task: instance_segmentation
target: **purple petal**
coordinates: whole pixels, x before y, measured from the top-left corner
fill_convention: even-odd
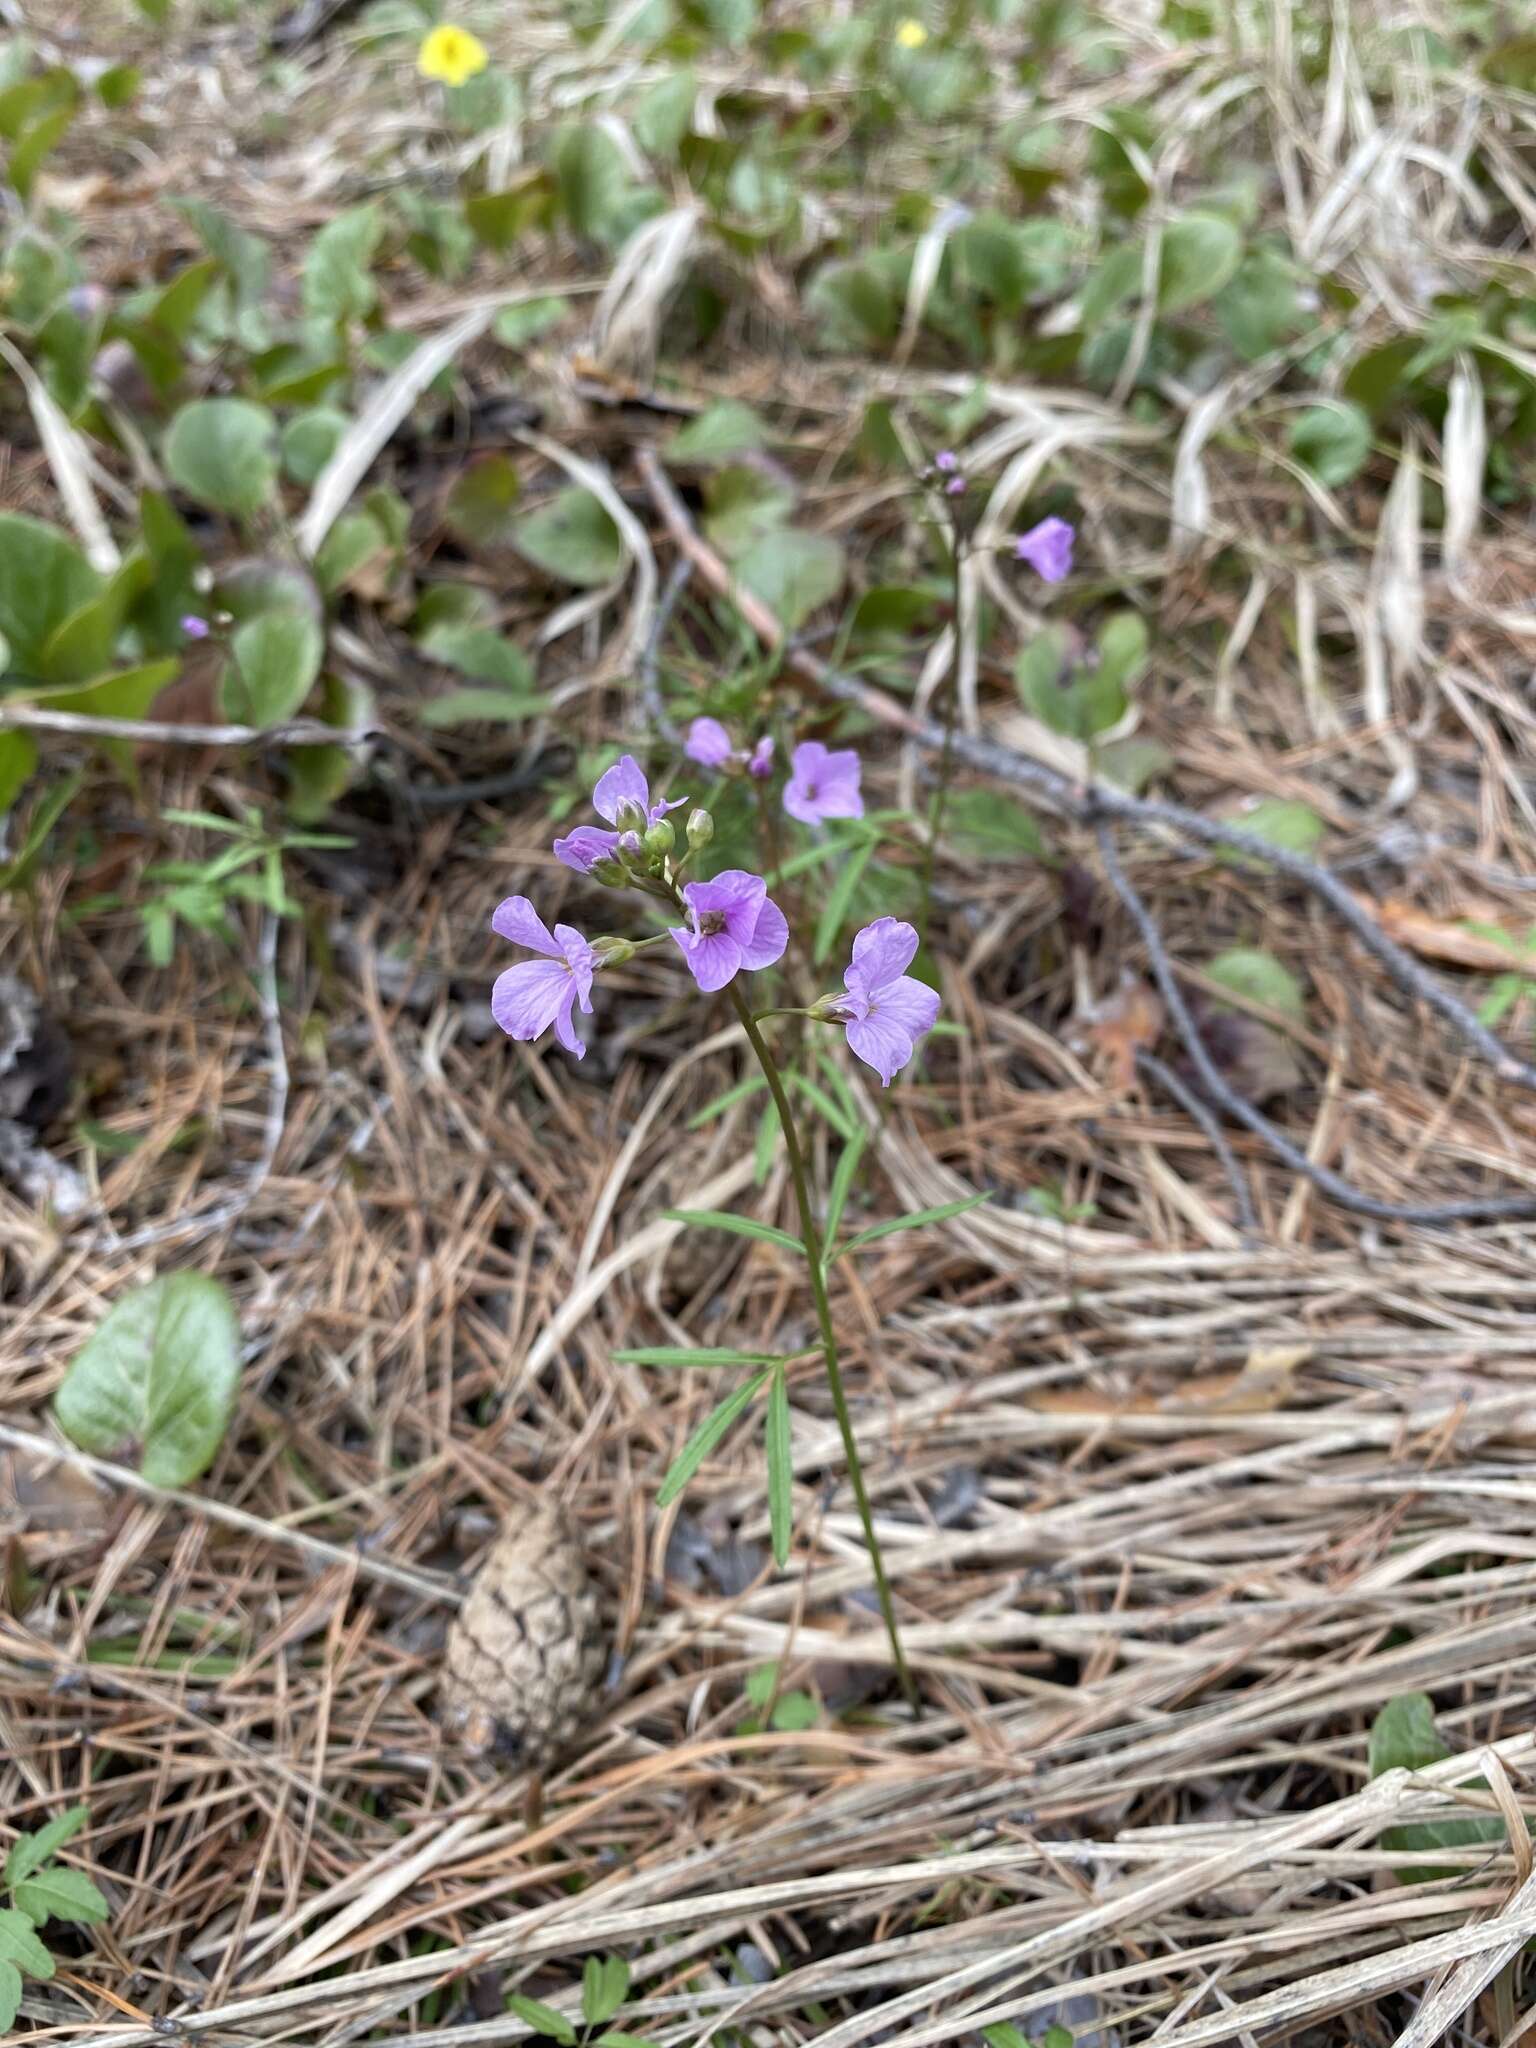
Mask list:
[[[643,811],[649,811],[650,805],[648,780],[632,756],[626,754],[600,777],[593,791],[593,807],[611,826],[615,821],[619,804],[626,800],[636,802]]]
[[[566,924],[556,924],[554,935],[571,973],[583,1013],[591,1014],[590,993],[594,973],[599,962],[594,949],[581,933]]]
[[[748,764],[749,774],[758,779],[766,779],[771,776],[775,745],[773,735],[767,734],[759,738],[752,751]]]
[[[862,928],[853,941],[852,958],[844,977],[845,987],[868,995],[905,973],[918,949],[918,934],[912,925],[887,915]]]
[[[803,823],[816,824],[830,818],[858,818],[865,813],[860,788],[861,765],[857,753],[850,749],[831,753],[822,743],[811,741],[797,746],[792,757],[792,774],[783,794],[785,812]]]
[[[687,885],[682,892],[697,931],[704,919],[712,915],[723,918],[725,930],[739,949],[751,941],[766,894],[766,882],[760,877],[743,870],[725,870],[707,882]]]
[[[733,750],[729,734],[721,723],[712,717],[701,716],[694,719],[689,728],[684,751],[689,758],[709,768],[720,768],[730,760]]]
[[[880,987],[872,1013],[881,1019],[890,1021],[914,1040],[931,1030],[939,1012],[941,999],[937,991],[913,977],[902,976]]]
[[[771,899],[765,898],[758,912],[751,938],[742,947],[742,966],[748,970],[756,970],[772,965],[782,957],[787,946],[788,926],[783,912]]]
[[[955,473],[959,467],[959,459],[954,451],[946,449],[938,452],[934,459],[934,467],[942,473]]]
[[[491,921],[491,928],[497,935],[529,950],[559,960],[562,956],[562,947],[551,934],[528,899],[517,896],[503,901],[494,912]]]
[[[616,832],[582,825],[568,835],[554,841],[553,850],[556,857],[566,866],[580,873],[589,873],[597,860],[614,856],[620,835]]]
[[[209,637],[211,630],[209,623],[199,615],[188,614],[183,616],[179,622],[182,633],[189,639],[202,640]]]
[[[945,494],[952,497],[956,497],[965,493],[968,487],[968,481],[964,476],[956,475],[951,477],[945,485]]]
[[[847,1023],[846,1034],[849,1047],[860,1059],[880,1073],[883,1085],[888,1086],[896,1073],[902,1069],[911,1058],[915,1049],[913,1038],[892,1016],[877,1014]]]
[[[563,960],[528,960],[503,971],[494,984],[490,1005],[496,1022],[511,1038],[525,1043],[536,1040],[574,998],[576,983]]]
[[[576,992],[576,983],[574,979],[568,981],[567,994],[558,1007],[553,1020],[555,1036],[564,1049],[579,1060],[583,1058],[586,1050],[585,1044],[576,1034],[572,1013]],[[582,1006],[584,1012],[590,1014],[590,1004],[583,1001]]]
[[[648,823],[654,824],[671,812],[684,806],[691,800],[686,796],[675,800],[658,800],[650,806],[648,813]]]
[[[1071,524],[1059,518],[1048,517],[1022,536],[1016,544],[1015,557],[1030,564],[1045,582],[1054,584],[1065,579],[1072,569],[1075,530]]]
[[[742,966],[742,946],[727,931],[701,936],[686,928],[670,928],[670,934],[679,947],[701,991],[714,992],[726,986]]]

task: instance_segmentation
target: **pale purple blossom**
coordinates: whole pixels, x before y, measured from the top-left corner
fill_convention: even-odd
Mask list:
[[[1015,549],[1016,558],[1029,564],[1045,582],[1053,584],[1064,580],[1072,570],[1075,530],[1069,522],[1053,516],[1043,520],[1018,539]]]
[[[732,760],[733,748],[729,734],[721,722],[709,716],[701,716],[694,719],[690,725],[684,747],[685,754],[692,760],[708,768],[720,769]]]
[[[621,805],[633,805],[649,825],[657,822],[671,810],[678,808],[688,799],[652,801],[646,776],[632,756],[626,754],[600,777],[593,791],[593,806],[610,827],[615,827]],[[584,826],[554,841],[553,852],[563,864],[581,873],[589,873],[597,861],[615,856],[620,840],[619,830]]]
[[[583,1014],[591,1015],[590,990],[600,959],[594,948],[574,928],[558,923],[552,936],[527,898],[515,897],[503,900],[491,918],[492,930],[541,957],[511,966],[499,975],[492,990],[491,1007],[496,1023],[514,1040],[531,1043],[552,1025],[558,1042],[579,1060],[586,1048],[575,1032],[572,1011],[578,1003]]]
[[[830,751],[819,741],[807,741],[796,747],[792,756],[790,778],[782,796],[786,813],[801,822],[814,825],[829,819],[860,818],[865,814],[860,787],[861,765],[855,750]]]
[[[181,631],[186,638],[200,641],[209,637],[211,628],[207,620],[198,615],[189,614],[183,616],[179,622]]]
[[[785,952],[789,930],[783,912],[767,896],[767,883],[760,877],[743,870],[725,870],[710,881],[688,884],[681,890],[689,914],[689,925],[669,929],[700,989],[708,993],[723,988],[743,969],[750,971],[773,965]]]
[[[766,734],[757,739],[748,761],[748,772],[754,779],[765,780],[772,775],[775,744],[772,734]]]
[[[847,994],[830,1013],[835,1021],[845,1024],[849,1049],[880,1074],[885,1087],[912,1058],[917,1040],[933,1027],[941,1003],[937,991],[905,973],[918,949],[918,936],[912,925],[888,916],[874,921],[856,935],[844,981]]]
[[[949,478],[945,486],[945,495],[952,497],[957,497],[964,494],[968,487],[967,480],[963,475],[956,475]]]
[[[952,474],[958,472],[960,466],[957,454],[952,450],[945,449],[938,452],[934,459],[934,467],[943,474]]]

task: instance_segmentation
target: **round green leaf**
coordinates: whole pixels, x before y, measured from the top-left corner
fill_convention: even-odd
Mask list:
[[[129,1293],[115,1304],[77,1354],[55,1396],[54,1415],[68,1438],[91,1452],[136,1460],[145,1478],[160,1486],[185,1486],[201,1474],[215,1455],[232,1414],[240,1373],[238,1321],[226,1290],[211,1278],[187,1272],[164,1276]]]
[[[789,632],[798,629],[812,613],[839,593],[846,568],[841,546],[829,537],[787,529],[767,534],[740,555],[735,567],[743,586],[767,603]]]
[[[1371,451],[1372,429],[1369,415],[1352,401],[1340,400],[1317,405],[1302,412],[1293,424],[1290,435],[1290,446],[1293,456],[1329,488],[1345,484],[1360,471]]]
[[[166,468],[177,485],[198,502],[238,517],[249,517],[270,498],[277,476],[276,433],[272,416],[265,408],[235,397],[195,401],[178,411],[168,431],[164,452]]]
[[[10,647],[10,662],[19,670],[34,674],[43,647],[55,630],[100,593],[102,580],[79,549],[59,528],[20,513],[0,513],[0,630]]]
[[[331,458],[351,423],[347,415],[334,407],[318,406],[297,415],[283,427],[281,442],[283,468],[294,481],[305,486],[312,485]]]
[[[511,536],[513,510],[522,491],[518,471],[509,457],[501,453],[490,453],[468,464],[457,476],[449,492],[443,518],[450,531],[470,549],[503,546]]]
[[[237,629],[231,643],[233,665],[225,675],[224,694],[227,708],[251,725],[264,727],[282,722],[300,708],[317,678],[323,653],[323,635],[312,617],[295,612],[263,612]]]
[[[1159,305],[1165,314],[1188,310],[1209,300],[1231,280],[1242,258],[1243,242],[1239,230],[1223,216],[1207,212],[1192,212],[1169,224],[1163,235],[1159,281]]]
[[[551,501],[517,521],[511,533],[515,545],[526,558],[559,580],[582,586],[595,586],[611,580],[620,572],[624,557],[622,541],[611,516],[591,493],[576,486],[560,491]]]
[[[1206,970],[1207,977],[1237,995],[1269,1008],[1299,1024],[1304,1020],[1305,1000],[1301,986],[1294,975],[1273,955],[1259,949],[1235,948],[1224,953],[1210,963]]]

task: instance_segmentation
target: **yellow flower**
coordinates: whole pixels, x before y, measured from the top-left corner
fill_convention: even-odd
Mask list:
[[[921,21],[909,17],[901,22],[896,31],[896,40],[901,49],[914,50],[921,48],[928,39],[928,31]]]
[[[488,52],[477,37],[468,31],[451,24],[441,24],[430,31],[423,40],[418,51],[417,68],[423,76],[457,88],[487,67]]]

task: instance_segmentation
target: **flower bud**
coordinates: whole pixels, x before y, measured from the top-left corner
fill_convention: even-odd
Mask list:
[[[708,845],[714,835],[714,822],[711,814],[703,807],[696,807],[689,815],[686,827],[686,836],[690,850],[698,850]]]
[[[613,822],[621,834],[633,833],[637,836],[645,831],[649,822],[644,807],[632,798],[624,798],[617,804]]]
[[[635,830],[625,830],[620,833],[617,848],[618,856],[625,865],[632,867],[642,862],[644,857],[641,835]]]
[[[662,818],[650,826],[645,833],[642,842],[646,853],[659,860],[672,851],[675,843],[675,829],[668,819]]]
[[[631,879],[629,873],[617,859],[609,858],[600,858],[593,863],[590,872],[593,878],[602,884],[612,887],[627,887]]]
[[[624,965],[634,957],[637,949],[634,943],[621,937],[604,936],[596,939],[592,944],[595,965],[600,968]]]
[[[824,994],[808,1007],[805,1013],[812,1020],[822,1022],[842,1022],[846,1015],[847,995],[842,992]]]

